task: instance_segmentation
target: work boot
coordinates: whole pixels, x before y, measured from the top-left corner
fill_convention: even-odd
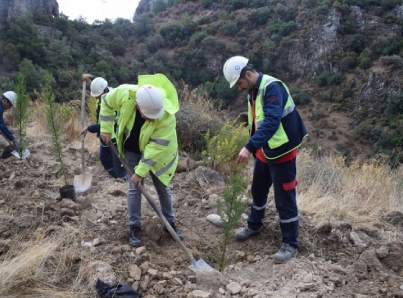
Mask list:
[[[254,235],[259,234],[261,231],[261,229],[254,231],[250,229],[249,230],[248,226],[237,231],[234,236],[237,241],[243,241],[249,238]]]
[[[183,241],[184,239],[184,234],[176,227],[175,223],[170,223],[171,227],[172,227],[176,234],[179,238],[179,239]],[[169,232],[167,228],[164,225],[164,230],[168,232]]]
[[[278,264],[282,264],[288,262],[289,260],[297,255],[297,248],[295,248],[286,243],[282,243],[281,247],[277,253],[273,255],[274,263]]]
[[[129,240],[129,244],[132,246],[137,247],[141,246],[141,227],[135,226],[130,226]]]

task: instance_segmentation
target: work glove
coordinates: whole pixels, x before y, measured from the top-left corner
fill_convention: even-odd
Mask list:
[[[15,150],[17,150],[17,151],[21,149],[21,147],[17,140],[15,138],[12,142],[14,146]]]

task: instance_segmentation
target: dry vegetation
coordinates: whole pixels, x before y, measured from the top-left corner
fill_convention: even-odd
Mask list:
[[[307,149],[301,149],[298,159],[298,201],[301,210],[309,214],[316,225],[335,220],[342,220],[354,223],[375,224],[381,216],[391,211],[403,211],[403,166],[393,170],[385,163],[373,160],[362,163],[357,162],[347,166],[342,158],[338,156],[318,157]],[[94,291],[84,274],[85,262],[80,256],[79,229],[68,226],[44,226],[33,231],[28,230],[19,236],[19,241],[13,243],[6,253],[0,254],[0,297],[95,297]],[[215,127],[222,117],[204,97],[198,97],[193,90],[184,89],[180,92],[183,97],[181,114],[178,115],[178,128],[183,132],[178,134],[183,147],[187,144],[192,145],[202,137],[200,132],[202,127],[206,131],[211,127]],[[28,137],[37,141],[43,139],[46,128],[46,121],[43,111],[43,104],[39,101],[32,105],[33,124],[28,132]],[[72,116],[66,136],[66,143],[76,139],[79,132],[79,113],[75,111]],[[95,137],[85,144],[96,152],[98,143]],[[36,156],[37,159],[49,157]]]

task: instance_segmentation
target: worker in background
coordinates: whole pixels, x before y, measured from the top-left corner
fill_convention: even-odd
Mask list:
[[[175,113],[179,110],[178,95],[174,86],[163,74],[139,75],[137,85],[122,85],[110,91],[102,102],[100,115],[101,123],[101,138],[107,145],[113,133],[114,121],[114,113],[119,110],[120,114],[118,121],[117,146],[119,153],[133,170],[133,174],[129,182],[129,187],[127,198],[129,233],[129,244],[135,247],[140,246],[142,241],[141,212],[141,191],[138,186],[143,183],[145,177],[149,174],[157,191],[162,213],[180,239],[184,239],[183,233],[176,227],[172,199],[172,194],[168,184],[174,176],[178,161],[178,146],[176,130],[176,120]]]
[[[308,135],[303,122],[296,108],[288,88],[283,82],[276,78],[256,71],[248,59],[242,56],[235,56],[227,60],[223,68],[223,73],[231,88],[236,85],[239,91],[248,90],[248,121],[250,132],[250,137],[247,143],[238,154],[237,163],[246,163],[252,154],[255,159],[251,190],[253,201],[246,226],[235,233],[235,240],[242,241],[261,232],[266,208],[269,190],[273,185],[275,203],[279,216],[280,228],[282,236],[282,243],[280,249],[273,255],[274,263],[284,263],[296,256],[298,247],[298,211],[296,199],[296,160],[297,152],[303,140]]]
[[[90,87],[91,96],[97,99],[96,104],[96,123],[88,126],[84,128],[81,132],[85,136],[88,132],[92,133],[96,133],[97,137],[101,136],[100,135],[100,122],[99,118],[101,102],[102,98],[106,97],[107,94],[112,88],[108,86],[108,82],[104,78],[100,77],[96,77],[90,74],[82,74],[82,81],[92,80]],[[122,166],[119,160],[115,155],[108,145],[107,145],[100,139],[99,157],[102,165],[111,177],[116,178],[121,178],[125,180],[127,179],[127,175],[126,170]],[[112,131],[112,142],[116,144],[116,140],[115,131]]]
[[[20,145],[16,139],[15,138],[13,134],[8,128],[5,123],[3,117],[4,111],[11,109],[12,107],[16,105],[17,101],[17,95],[15,92],[11,91],[6,91],[8,92],[3,93],[1,100],[0,111],[0,130],[3,136],[10,142],[14,145],[14,149],[18,151],[19,149],[20,151]]]

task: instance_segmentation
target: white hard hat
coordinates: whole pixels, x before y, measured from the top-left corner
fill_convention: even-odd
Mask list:
[[[248,63],[249,59],[246,58],[242,56],[234,56],[229,59],[228,59],[224,65],[223,70],[224,75],[226,80],[229,82],[231,88],[235,85],[240,76],[240,74],[242,70]]]
[[[11,103],[14,107],[17,101],[17,94],[15,92],[11,91],[8,91],[3,94],[3,97],[7,98]]]
[[[164,112],[163,102],[163,98],[161,93],[158,88],[148,84],[141,86],[138,90],[136,94],[136,98],[137,104],[142,114],[148,118],[152,119],[156,119],[162,116]]]
[[[96,77],[91,83],[90,88],[91,92],[91,96],[96,97],[97,97],[104,93],[105,88],[109,87],[108,86],[108,83],[104,78],[100,77]]]

